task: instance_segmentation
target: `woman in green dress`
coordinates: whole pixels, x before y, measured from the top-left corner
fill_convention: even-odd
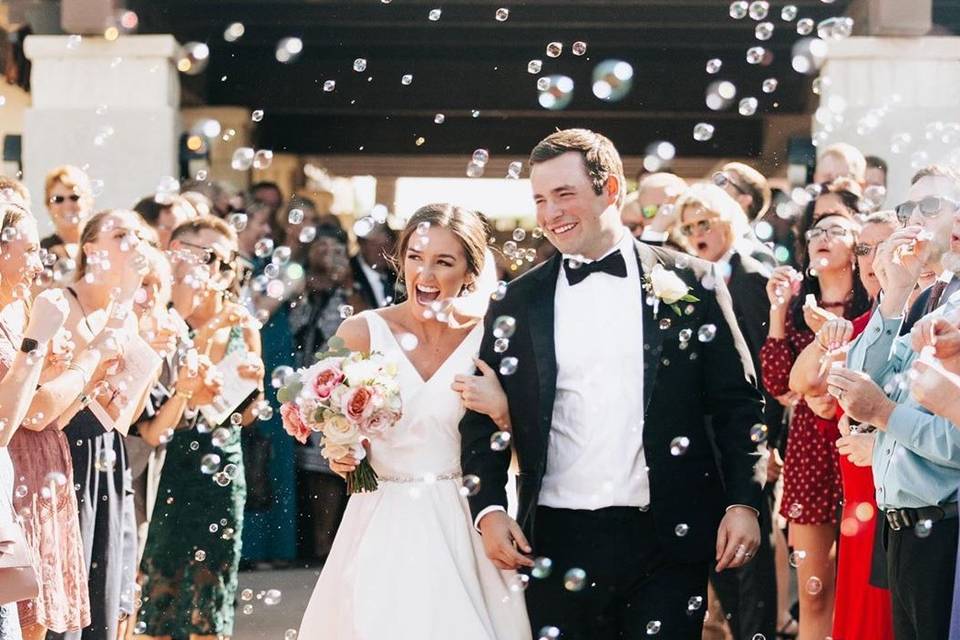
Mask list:
[[[177,639],[225,638],[233,634],[234,616],[246,489],[240,440],[240,428],[255,421],[254,408],[262,393],[262,388],[221,425],[211,425],[195,413],[185,417],[166,445],[166,456],[142,562],[142,605],[135,633]],[[228,300],[228,291],[234,278],[233,262],[236,254],[236,233],[219,218],[205,217],[182,224],[173,233],[171,244],[176,264],[175,282],[201,283],[194,298],[195,307],[184,314],[192,330],[194,347],[216,363],[237,351],[247,354],[237,372],[243,378],[262,382],[263,368],[258,324],[242,307]]]

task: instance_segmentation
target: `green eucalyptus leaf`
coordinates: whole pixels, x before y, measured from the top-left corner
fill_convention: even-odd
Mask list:
[[[288,380],[287,383],[280,391],[285,393],[289,399],[284,401],[293,401],[299,394],[303,386],[302,382],[298,379]],[[278,400],[280,396],[280,392],[278,392]]]

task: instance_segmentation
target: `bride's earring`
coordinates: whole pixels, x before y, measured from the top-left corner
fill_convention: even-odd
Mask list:
[[[475,282],[468,282],[470,283],[465,283],[460,292],[459,296],[464,297],[471,294],[475,289],[476,285]]]

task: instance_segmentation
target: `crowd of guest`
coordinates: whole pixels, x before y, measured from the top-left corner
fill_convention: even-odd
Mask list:
[[[905,202],[885,211],[886,164],[845,143],[822,150],[809,185],[777,198],[763,174],[746,165],[730,162],[702,183],[690,184],[666,172],[644,176],[623,207],[623,223],[642,241],[669,245],[722,266],[740,327],[753,358],[766,399],[765,424],[755,427],[755,440],[766,458],[767,498],[760,515],[764,538],[755,560],[736,572],[712,576],[711,608],[704,637],[823,639],[960,637],[954,591],[957,545],[958,449],[960,370],[956,357],[960,350],[960,276],[960,175],[952,167],[930,166],[915,173]],[[798,603],[791,607],[789,592],[798,593]]]
[[[62,166],[47,175],[41,206],[16,179],[0,178],[0,494],[0,534],[18,522],[39,584],[36,595],[0,608],[0,639],[117,638],[125,633],[174,638],[232,636],[241,563],[323,562],[347,502],[346,486],[320,454],[318,434],[301,446],[285,435],[276,412],[276,391],[291,368],[309,365],[346,316],[391,304],[398,293],[390,261],[397,233],[382,221],[345,228],[333,212],[330,190],[285,195],[276,183],[256,183],[240,197],[201,181],[146,196],[130,209],[97,210],[89,178],[78,167]],[[760,171],[743,163],[730,162],[702,181],[691,183],[671,173],[644,174],[623,204],[622,222],[639,241],[669,246],[720,266],[766,402],[764,422],[753,427],[767,487],[759,516],[764,534],[755,559],[742,569],[713,574],[705,638],[947,638],[951,629],[960,481],[960,292],[960,173],[934,165],[915,174],[906,203],[883,210],[887,167],[847,144],[824,148],[807,187],[778,193]],[[55,232],[41,240],[35,213],[45,206]],[[549,256],[549,244],[533,242],[534,264]]]

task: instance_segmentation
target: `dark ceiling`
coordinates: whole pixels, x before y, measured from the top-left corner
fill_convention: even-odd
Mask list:
[[[760,153],[766,113],[802,113],[810,110],[810,79],[790,69],[790,48],[798,37],[794,24],[779,19],[784,0],[771,2],[769,19],[776,27],[772,40],[760,44],[754,37],[755,20],[729,18],[727,0],[394,0],[386,4],[377,0],[141,0],[127,3],[140,14],[140,33],[173,33],[180,42],[205,41],[211,50],[208,69],[198,77],[184,77],[185,102],[215,105],[241,105],[266,112],[256,134],[261,145],[297,153],[464,154],[476,148],[526,150],[555,127],[590,126],[607,132],[626,155],[640,154],[652,140],[673,141],[680,155],[746,156]],[[592,68],[609,57],[629,61],[635,70],[632,92],[616,104],[599,101],[590,91]],[[564,111],[546,111],[537,102],[536,77],[526,71],[529,59],[543,59],[542,74],[563,73],[575,81],[574,99]],[[735,106],[724,112],[710,112],[704,104],[704,88],[711,79],[732,79],[742,95],[755,95],[761,102],[755,117],[739,116]],[[820,19],[844,13],[850,1],[793,0],[801,17]],[[277,41],[288,36],[301,37],[305,49],[296,61],[283,65],[273,57]],[[936,1],[935,22],[950,25],[960,24],[960,0]],[[748,65],[745,59],[746,48],[761,44],[774,54],[770,66]],[[713,140],[696,143],[690,132],[700,120],[717,124]],[[246,34],[234,43],[225,42],[222,31],[232,22],[243,22]],[[723,60],[723,70],[715,77],[705,74],[705,61],[715,56]],[[557,59],[545,57],[545,46],[552,41],[562,41],[565,52]],[[780,87],[770,96],[759,90],[763,78],[777,77]],[[578,58],[569,51],[574,40],[588,43],[587,55]],[[493,18],[498,7],[510,8],[509,20],[500,23]],[[365,73],[353,72],[353,60],[361,57],[369,61]],[[336,91],[323,92],[323,82],[336,80]],[[430,22],[428,12],[442,8],[441,19]],[[400,83],[404,73],[415,76],[409,87]],[[433,123],[437,112],[446,115],[443,125]]]

